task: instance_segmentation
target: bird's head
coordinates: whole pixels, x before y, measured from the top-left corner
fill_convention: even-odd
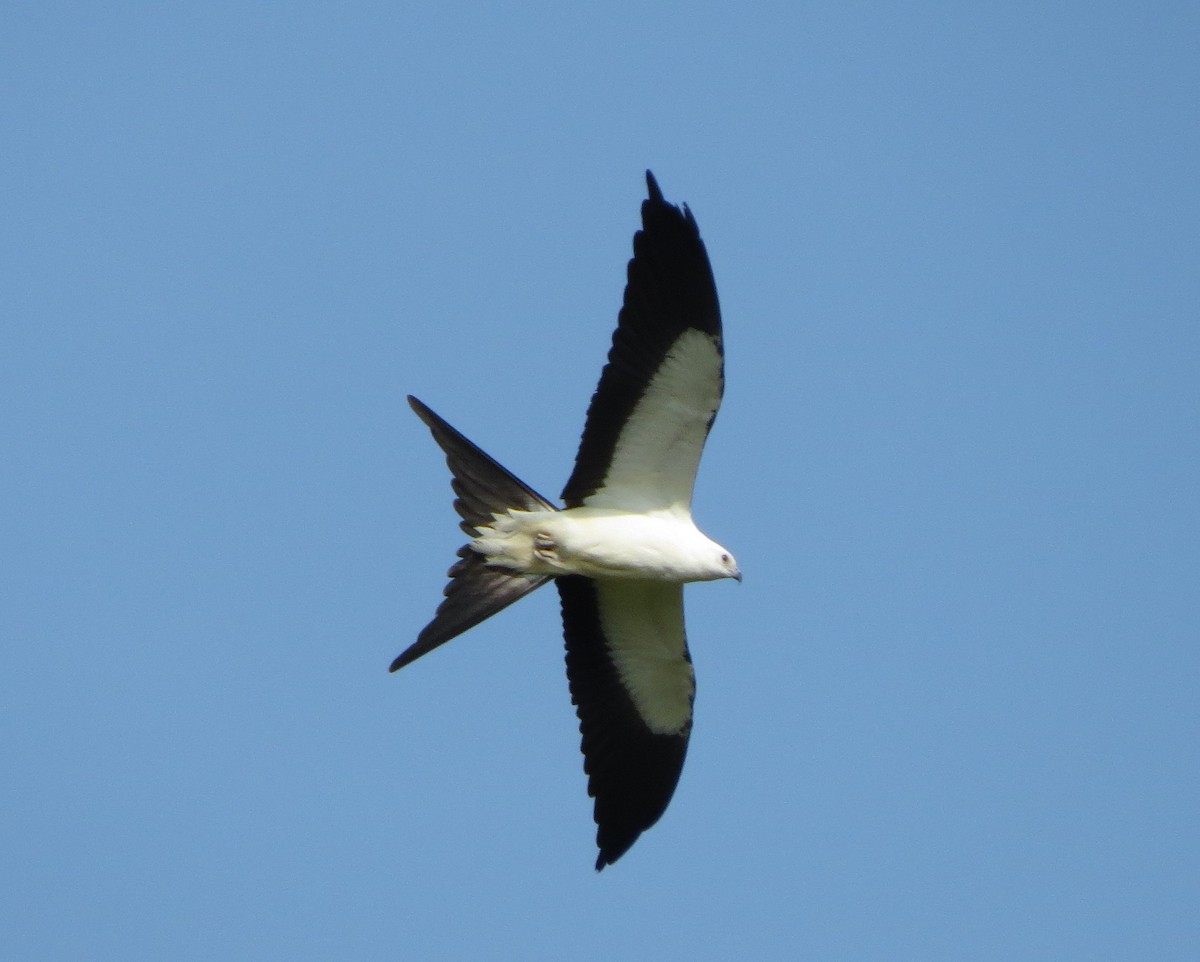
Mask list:
[[[709,560],[710,575],[708,580],[717,580],[725,578],[732,578],[740,583],[743,577],[737,562],[732,553],[722,546],[713,542],[713,551]]]

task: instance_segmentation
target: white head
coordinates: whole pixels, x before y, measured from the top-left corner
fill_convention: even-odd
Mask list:
[[[704,574],[696,580],[717,580],[727,578],[731,578],[741,583],[742,576],[736,560],[728,550],[715,542],[709,540],[704,562]]]

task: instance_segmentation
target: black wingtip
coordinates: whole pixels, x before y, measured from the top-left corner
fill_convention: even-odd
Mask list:
[[[685,221],[698,236],[699,230],[691,211],[686,203],[677,206],[666,201],[655,177],[651,171],[647,168],[646,177],[648,192],[648,199],[643,202],[642,210],[643,214],[643,223],[646,224],[647,212],[656,207],[662,207],[675,214],[682,214]]]
[[[647,168],[646,173],[646,177],[649,199],[654,202],[664,203],[663,195],[656,179],[651,171]]]
[[[640,836],[641,830],[619,845],[600,848],[595,865],[595,872],[601,872],[605,868],[615,864],[629,851]]]

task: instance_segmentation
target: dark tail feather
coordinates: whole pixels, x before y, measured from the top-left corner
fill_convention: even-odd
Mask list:
[[[502,513],[512,508],[531,510],[556,510],[556,506],[522,482],[416,398],[408,395],[408,400],[414,411],[429,428],[444,453],[453,477],[452,486],[457,496],[454,505],[462,520],[460,527],[472,538],[478,535],[477,526],[491,524],[493,513]]]
[[[393,672],[471,628],[548,582],[549,578],[516,574],[487,566],[483,557],[466,545],[458,550],[459,561],[449,570],[450,581],[444,591],[445,599],[438,608],[434,618],[419,635],[417,641],[394,660],[390,667]]]
[[[455,507],[462,519],[460,526],[469,536],[476,537],[478,526],[492,523],[494,513],[503,513],[512,508],[531,510],[556,510],[555,506],[523,483],[417,399],[409,396],[409,404],[428,427],[444,452],[453,476],[452,486],[456,494]],[[433,619],[420,634],[416,642],[393,661],[390,670],[395,671],[471,628],[547,582],[550,578],[525,575],[488,566],[483,558],[467,545],[458,550],[459,561],[452,566],[442,602]]]

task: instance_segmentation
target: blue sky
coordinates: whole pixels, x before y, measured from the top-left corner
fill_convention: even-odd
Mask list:
[[[0,190],[0,646],[0,956],[24,960],[259,959],[1193,959],[1200,940],[1200,403],[1199,7],[1188,3],[450,4],[8,4],[0,18]],[[565,480],[614,323],[647,168],[696,214],[714,264],[726,322],[728,391],[701,469],[695,509],[703,529],[737,553],[746,580],[688,589],[689,634],[700,685],[692,749],[672,808],[624,860],[598,876],[554,593],[545,590],[395,676],[385,669],[431,616],[459,540],[444,463],[403,397],[414,392],[535,488],[554,495]]]

